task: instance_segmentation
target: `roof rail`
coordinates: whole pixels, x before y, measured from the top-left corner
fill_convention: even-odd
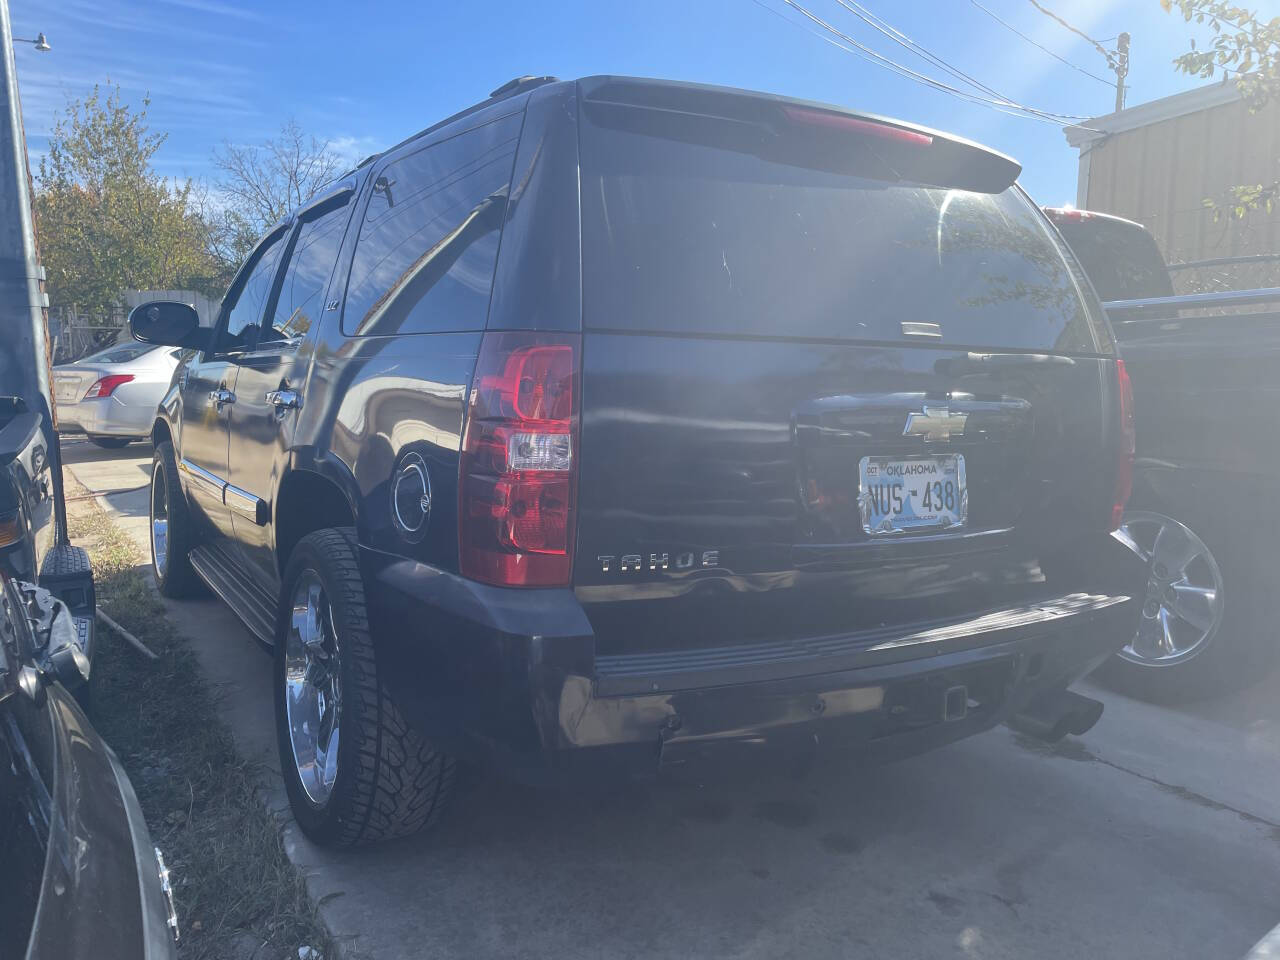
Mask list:
[[[508,81],[495,89],[489,95],[489,99],[499,99],[543,85],[547,83],[556,82],[558,78],[551,76],[542,76],[524,75]]]
[[[495,101],[504,99],[549,83],[558,82],[559,78],[552,76],[533,76],[527,75],[515,78],[500,86],[490,93],[487,99],[464,109],[426,128],[415,133],[387,149],[371,155],[365,158],[345,176],[372,163],[385,154],[417,139],[430,132],[480,109]]]

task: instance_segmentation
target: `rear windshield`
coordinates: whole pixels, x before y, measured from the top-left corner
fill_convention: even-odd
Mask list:
[[[140,343],[122,345],[118,344],[96,354],[90,356],[79,362],[84,363],[92,362],[97,363],[126,363],[138,358],[155,348],[154,346]]]
[[[1145,229],[1132,225],[1099,218],[1078,221],[1064,220],[1058,222],[1059,229],[1077,257],[1100,297],[1103,301],[1168,296],[1173,295],[1172,283],[1164,260],[1153,238]]]
[[[581,134],[584,326],[639,331],[903,341],[904,324],[935,324],[933,343],[1084,352],[1100,349],[1077,283],[1042,215],[1015,186],[995,195],[884,180],[884,163],[853,171],[828,156],[806,157],[803,149],[761,151],[689,136],[687,126],[667,137],[650,114],[634,125],[612,113],[606,118],[583,118]],[[815,151],[830,150],[830,140],[815,143]]]

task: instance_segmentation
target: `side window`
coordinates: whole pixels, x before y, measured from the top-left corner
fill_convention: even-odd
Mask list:
[[[270,325],[264,328],[263,339],[273,341],[286,340],[303,336],[319,318],[323,308],[323,299],[344,233],[348,210],[345,203],[301,224],[283,280]]]
[[[260,324],[287,234],[282,232],[264,248],[243,285],[229,313],[225,330],[220,339],[220,350],[231,350],[251,348],[256,345],[256,331],[246,336],[246,331]]]
[[[363,217],[351,269],[342,326],[344,334],[361,336],[423,333],[482,329],[486,318],[508,190],[522,121],[519,114],[502,118],[420,150],[387,165],[378,175]]]

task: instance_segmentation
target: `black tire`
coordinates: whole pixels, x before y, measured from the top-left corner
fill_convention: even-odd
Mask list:
[[[1171,704],[1204,699],[1229,693],[1264,677],[1276,665],[1277,629],[1268,612],[1268,593],[1274,588],[1265,581],[1265,571],[1272,569],[1272,562],[1264,555],[1275,547],[1259,542],[1258,538],[1240,530],[1233,534],[1216,526],[1212,518],[1147,501],[1138,503],[1136,507],[1172,518],[1190,529],[1205,545],[1220,569],[1222,580],[1222,616],[1215,631],[1198,654],[1181,662],[1165,665],[1137,663],[1117,655],[1105,662],[1093,676],[1119,691],[1151,702]]]
[[[159,592],[166,597],[177,598],[196,596],[203,593],[203,585],[190,565],[189,552],[195,544],[193,525],[185,498],[180,487],[175,453],[170,442],[164,441],[155,446],[153,455],[152,478],[149,493],[149,519],[152,532],[150,537],[151,567]],[[165,495],[168,515],[166,560],[163,564],[157,562],[155,527],[157,508],[157,495]],[[158,479],[163,481],[163,491],[157,488]]]
[[[89,440],[94,444],[101,448],[111,450],[120,449],[126,446],[131,442],[131,438],[127,438],[103,436],[90,436]]]
[[[283,579],[274,653],[274,678],[277,737],[283,777],[294,816],[305,835],[325,846],[354,846],[412,834],[438,821],[452,792],[456,770],[454,759],[409,727],[381,681],[369,626],[363,581],[359,572],[354,531],[347,528],[319,530],[301,539],[290,556]],[[301,780],[290,737],[285,678],[286,644],[292,623],[294,594],[304,576],[321,584],[330,611],[341,690],[336,774],[323,802],[312,800]]]

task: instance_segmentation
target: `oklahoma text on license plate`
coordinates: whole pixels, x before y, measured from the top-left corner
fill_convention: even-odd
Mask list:
[[[964,457],[959,454],[916,458],[862,457],[859,466],[859,504],[865,533],[874,536],[931,530],[957,530],[965,525],[968,507]]]

